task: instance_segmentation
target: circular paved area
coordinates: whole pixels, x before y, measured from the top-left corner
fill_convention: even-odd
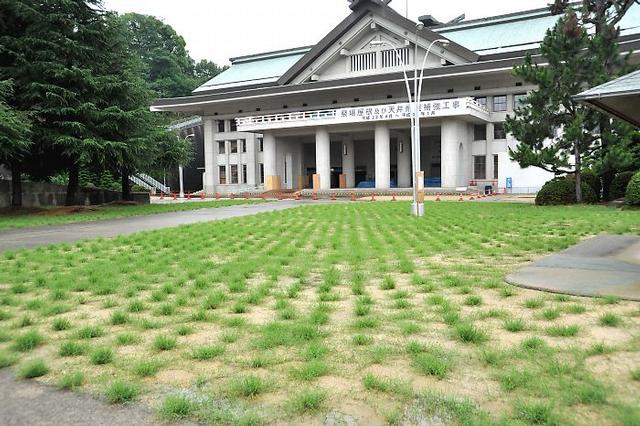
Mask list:
[[[517,286],[551,292],[593,297],[611,295],[630,300],[640,300],[640,237],[627,235],[601,235],[582,242],[562,252],[544,257],[505,277],[507,282]]]

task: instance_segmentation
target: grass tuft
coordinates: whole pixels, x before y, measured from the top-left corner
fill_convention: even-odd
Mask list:
[[[26,362],[18,368],[17,375],[22,378],[27,379],[39,377],[46,375],[49,371],[48,367],[43,360],[39,359],[33,359]]]

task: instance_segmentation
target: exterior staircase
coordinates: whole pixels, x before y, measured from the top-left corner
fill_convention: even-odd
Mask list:
[[[152,177],[146,174],[142,173],[138,173],[137,175],[130,175],[129,178],[131,182],[144,188],[154,193],[158,191],[166,194],[170,194],[170,187],[166,186]]]

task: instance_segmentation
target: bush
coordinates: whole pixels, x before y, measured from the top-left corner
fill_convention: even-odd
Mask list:
[[[631,171],[619,172],[621,173],[616,174],[612,182],[610,190],[610,198],[613,200],[617,199],[624,198],[627,186],[635,173]]]
[[[630,180],[627,187],[625,196],[626,204],[633,206],[640,206],[640,172],[637,172]]]
[[[571,176],[567,176],[552,179],[545,184],[538,193],[535,201],[536,205],[563,205],[576,203],[575,186],[575,179]],[[583,203],[593,203],[597,202],[596,196],[591,187],[584,182],[581,183]]]
[[[602,189],[602,182],[600,178],[597,174],[590,170],[583,170],[581,176],[582,182],[587,184],[591,189],[596,197],[597,202],[601,199]]]

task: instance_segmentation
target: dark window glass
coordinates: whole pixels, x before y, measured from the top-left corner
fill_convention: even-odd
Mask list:
[[[230,141],[230,153],[237,153],[238,151],[238,141]]]
[[[243,164],[242,167],[242,183],[247,183],[247,164]]]
[[[226,184],[226,166],[219,166],[219,184]]]
[[[477,141],[486,140],[486,133],[487,133],[485,124],[476,124],[478,125],[474,125],[474,140]]]
[[[257,139],[258,141],[258,150],[259,152],[263,152],[263,138],[259,138]]]
[[[474,179],[486,179],[486,156],[474,156]]]
[[[240,148],[240,149],[242,153],[246,153],[247,152],[246,141],[244,140],[240,140],[238,141]]]
[[[225,154],[226,152],[226,142],[224,141],[218,141],[218,150],[219,154]]]
[[[487,98],[485,97],[479,97],[475,98],[476,102],[486,109],[487,105]]]
[[[231,177],[230,175],[231,180],[231,184],[237,184],[238,182],[238,166],[236,165],[231,165],[230,167],[230,171]]]
[[[225,124],[224,120],[218,120],[217,123],[218,132],[223,133],[221,132],[225,132]]]
[[[259,165],[259,173],[260,183],[263,184],[264,184],[264,165],[265,164],[261,163]]]
[[[497,140],[506,139],[506,132],[503,123],[494,123],[494,139]]]
[[[494,171],[493,170],[494,176],[492,177],[496,180],[499,179],[499,159],[498,155],[494,155],[493,157],[493,161]]]
[[[494,96],[493,99],[493,111],[496,112],[502,112],[507,111],[507,96],[505,95],[501,95],[499,96]]]
[[[527,94],[515,94],[514,97],[514,109],[517,109],[526,105],[527,103],[527,98],[528,98]]]
[[[230,120],[230,131],[232,132],[236,132],[237,130],[237,124],[235,119],[231,119],[233,120]]]

